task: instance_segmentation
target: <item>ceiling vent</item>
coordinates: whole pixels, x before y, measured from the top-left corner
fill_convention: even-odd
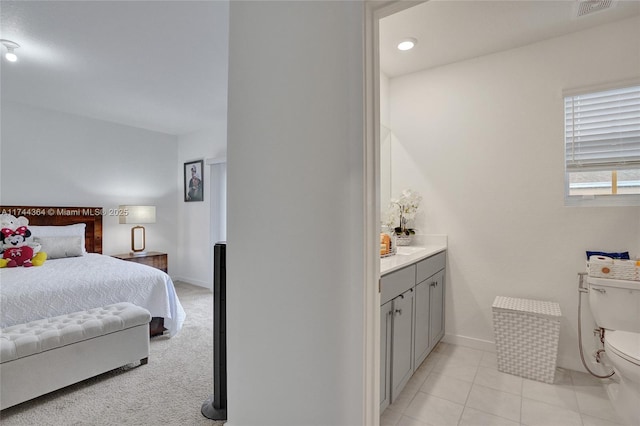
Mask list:
[[[588,15],[606,10],[614,7],[617,0],[585,0],[577,2],[577,10],[576,17],[579,18]]]

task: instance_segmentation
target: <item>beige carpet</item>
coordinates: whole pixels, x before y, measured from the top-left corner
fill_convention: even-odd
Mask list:
[[[116,370],[7,409],[0,412],[1,426],[22,425],[50,425],[54,426],[83,425],[221,425],[202,416],[200,412],[201,405],[213,392],[213,299],[210,290],[178,282],[175,289],[187,315],[183,328],[175,338],[158,337],[151,339],[149,363],[144,366],[131,366]]]

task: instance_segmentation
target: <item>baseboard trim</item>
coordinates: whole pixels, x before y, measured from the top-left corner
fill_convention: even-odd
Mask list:
[[[496,352],[495,342],[465,336],[446,334],[445,335],[442,340],[443,342],[458,345],[472,348],[489,352]]]
[[[212,281],[211,283],[204,281],[189,278],[178,276],[172,277],[172,279],[175,282],[179,281],[182,282],[196,286],[212,289],[213,285]]]
[[[445,343],[468,347],[471,348],[496,353],[495,342],[464,336],[445,334],[442,340]],[[556,365],[560,368],[582,372],[587,372],[580,360],[579,357],[570,357],[558,355]],[[597,371],[598,366],[594,366],[595,371]]]

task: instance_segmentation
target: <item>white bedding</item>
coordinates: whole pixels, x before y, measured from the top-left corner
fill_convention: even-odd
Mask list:
[[[171,337],[181,329],[185,317],[185,313],[179,301],[171,278],[165,273],[157,269],[137,263],[124,261],[100,254],[85,254],[84,256],[47,260],[42,266],[26,268],[21,267],[0,269],[0,328],[44,318],[85,310],[121,302],[129,302],[143,307],[149,311],[153,317],[164,317],[164,325]]]

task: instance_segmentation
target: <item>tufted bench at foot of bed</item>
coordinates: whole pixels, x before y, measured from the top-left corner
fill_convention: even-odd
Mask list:
[[[148,310],[126,302],[12,326],[0,330],[0,410],[131,363],[139,362],[142,366],[147,363],[149,354],[149,324],[151,316]]]

